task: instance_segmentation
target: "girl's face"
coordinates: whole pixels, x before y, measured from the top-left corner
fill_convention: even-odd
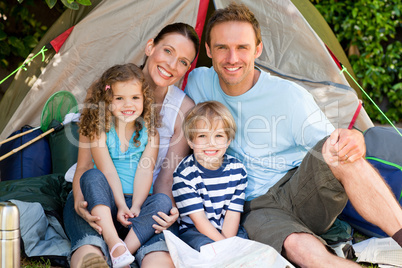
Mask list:
[[[129,81],[123,82],[117,82],[112,85],[113,95],[111,106],[111,111],[113,115],[117,118],[116,125],[118,122],[129,123],[134,122],[142,114],[143,110],[144,97],[142,91],[142,85],[136,80],[134,79]]]
[[[145,53],[148,57],[144,70],[144,73],[150,76],[150,77],[156,86],[165,87],[172,85],[182,78],[189,69],[193,60],[195,57],[195,50],[193,42],[183,35],[176,33],[170,33],[165,36],[155,45],[152,39],[147,42]]]

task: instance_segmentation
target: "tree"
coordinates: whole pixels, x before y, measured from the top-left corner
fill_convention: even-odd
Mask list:
[[[78,9],[80,5],[91,5],[91,0],[43,0],[39,1],[29,0],[22,0],[6,1],[0,0],[0,75],[1,79],[6,76],[20,66],[48,29],[57,19],[66,8],[74,9]],[[0,86],[2,93],[0,99],[11,81],[11,77],[8,81]]]
[[[359,83],[368,94],[393,122],[402,122],[402,63],[401,59],[402,45],[402,0],[353,0],[342,1],[332,0],[310,0],[324,17],[334,32],[342,46],[347,53],[349,60],[356,75]],[[386,124],[386,120],[364,94],[363,96],[366,110],[373,121],[379,121]]]

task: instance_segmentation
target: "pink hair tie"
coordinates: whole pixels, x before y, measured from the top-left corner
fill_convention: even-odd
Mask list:
[[[110,85],[106,85],[105,90],[106,91],[110,89]]]

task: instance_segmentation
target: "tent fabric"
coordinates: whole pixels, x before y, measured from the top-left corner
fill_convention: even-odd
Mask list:
[[[352,120],[355,112],[359,105],[359,99],[354,89],[350,87],[345,77],[341,74],[338,66],[323,42],[293,3],[285,0],[271,1],[255,1],[241,0],[236,2],[244,3],[255,15],[260,23],[264,48],[262,55],[256,61],[258,66],[274,75],[296,82],[308,90],[313,96],[318,105],[324,112],[332,124],[337,128],[347,128]],[[362,109],[354,126],[363,131],[373,125],[366,112]],[[222,8],[228,5],[232,0],[215,1],[217,8]]]
[[[86,14],[77,15],[76,19],[77,23],[58,54],[46,57],[46,62],[32,65],[29,69],[39,68],[32,72],[34,76],[17,77],[18,83],[14,80],[11,94],[8,89],[0,105],[0,140],[4,139],[14,130],[26,124],[39,125],[41,110],[47,99],[56,91],[67,90],[73,93],[80,105],[84,99],[87,89],[93,80],[100,76],[103,71],[114,64],[129,62],[142,64],[145,44],[151,38],[155,36],[164,25],[175,22],[184,22],[196,27],[200,6],[209,0],[139,0],[134,2],[127,0],[104,0],[99,2],[93,1],[92,9]],[[248,6],[255,14],[261,25],[264,50],[257,63],[262,68],[273,73],[301,84],[309,90],[335,127],[348,127],[354,113],[358,107],[358,98],[356,92],[352,89],[332,58],[324,44],[300,12],[290,0],[237,0]],[[355,126],[363,131],[373,124],[362,108]],[[221,8],[229,4],[232,0],[214,0],[215,8]],[[62,28],[53,38],[74,25],[73,20],[63,19],[68,22]],[[305,0],[292,0],[296,2],[305,2]]]
[[[311,0],[292,0],[292,2],[298,9],[309,24],[316,33],[325,44],[331,55],[336,61],[339,68],[341,68],[338,64],[344,65],[352,76],[356,78],[350,63],[344,51],[337,38],[323,17],[310,1]],[[349,83],[355,90],[361,99],[361,93],[360,89],[357,84],[356,85],[348,75],[346,78]]]
[[[144,49],[147,41],[158,33],[165,25],[178,21],[187,23],[194,26],[197,18],[199,1],[189,0],[185,1],[179,0],[172,1],[168,0],[139,0],[134,2],[127,0],[104,0],[94,7],[74,28],[58,54],[55,54],[20,104],[1,134],[0,138],[11,130],[27,121],[34,125],[39,125],[40,112],[47,99],[56,91],[65,90],[72,92],[80,104],[84,99],[88,88],[94,79],[98,78],[106,69],[116,64],[131,62],[141,65],[144,58]]]

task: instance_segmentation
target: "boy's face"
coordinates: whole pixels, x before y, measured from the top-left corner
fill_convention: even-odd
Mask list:
[[[196,123],[196,129],[190,130],[194,132],[194,137],[192,141],[189,140],[188,143],[193,150],[194,155],[198,163],[199,163],[204,167],[211,170],[216,170],[222,165],[223,157],[230,143],[230,141],[225,131],[224,126],[222,120],[218,119],[211,122],[202,120],[198,120]]]

